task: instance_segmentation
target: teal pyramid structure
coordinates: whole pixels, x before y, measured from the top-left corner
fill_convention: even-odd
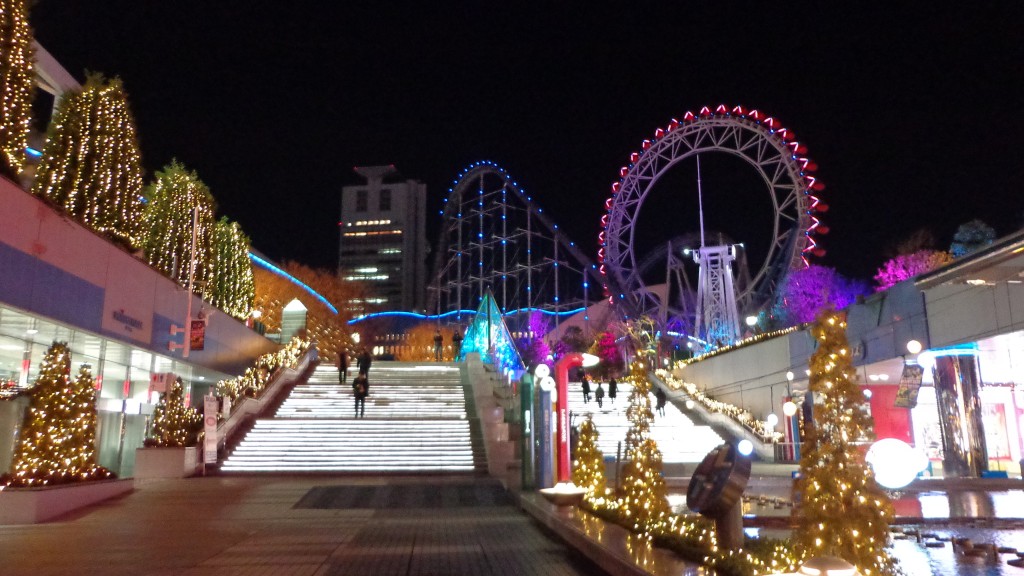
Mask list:
[[[497,372],[504,374],[506,370],[521,371],[525,368],[514,342],[489,289],[484,296],[473,320],[468,328],[458,355],[458,361],[463,361],[468,353],[479,352],[482,361],[487,364],[493,364]]]

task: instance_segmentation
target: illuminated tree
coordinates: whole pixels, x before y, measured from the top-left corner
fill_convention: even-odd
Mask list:
[[[157,172],[155,180],[146,190],[148,202],[144,212],[144,228],[147,234],[142,243],[146,260],[153,266],[181,285],[188,286],[192,253],[193,209],[198,208],[198,216],[195,226],[196,241],[195,260],[194,292],[202,294],[202,287],[210,278],[213,260],[212,254],[215,202],[208,188],[199,179],[195,172],[189,171],[181,164],[175,160],[161,172]]]
[[[210,280],[206,287],[204,299],[233,317],[240,319],[246,319],[252,311],[255,295],[255,287],[253,269],[249,256],[250,240],[242,231],[238,224],[222,217],[213,228],[213,260]]]
[[[873,472],[867,465],[859,443],[873,438],[872,421],[863,408],[866,399],[858,384],[845,331],[846,323],[840,314],[830,309],[821,312],[811,330],[819,345],[809,361],[811,371],[808,389],[815,397],[814,425],[806,427],[804,441],[801,446],[800,475],[796,486],[802,497],[796,512],[798,527],[793,538],[806,556],[837,556],[853,564],[865,575],[896,574],[895,563],[886,550],[889,543],[889,523],[893,517],[893,510],[888,497],[875,481]]]
[[[22,170],[25,163],[32,112],[32,101],[34,94],[32,35],[28,20],[28,0],[0,0],[0,173],[14,179]]]
[[[601,372],[604,378],[608,378],[613,375],[619,373],[624,367],[624,361],[614,334],[608,330],[599,334],[591,349],[592,353],[599,358],[598,370]]]
[[[101,75],[90,75],[81,90],[69,91],[63,95],[51,121],[41,159],[32,188],[32,193],[45,199],[88,226],[129,247],[139,245],[139,227],[141,223],[143,181],[140,151],[134,121],[121,80],[116,78],[106,82]]]
[[[573,453],[574,457],[572,478],[575,485],[586,490],[586,498],[602,498],[607,494],[604,460],[603,454],[598,447],[599,434],[591,415],[588,415],[581,425],[577,444]]]
[[[341,346],[352,347],[347,321],[351,320],[351,315],[341,304],[361,295],[351,283],[340,279],[338,275],[330,271],[314,269],[294,262],[285,262],[279,271],[273,271],[263,266],[254,266],[254,274],[256,289],[255,308],[262,313],[262,320],[270,332],[279,332],[282,308],[297,297],[307,309],[307,327],[310,338],[316,341],[322,355],[333,355]],[[301,282],[321,295],[334,306],[334,311],[296,282]]]
[[[633,361],[628,379],[632,387],[627,414],[630,425],[626,438],[628,464],[624,467],[620,508],[623,518],[633,531],[646,535],[671,514],[666,498],[667,490],[664,481],[662,455],[655,441],[650,438],[650,424],[653,419],[650,396],[651,385],[647,375],[647,367],[643,361]]]
[[[592,341],[587,338],[582,328],[575,326],[568,326],[565,330],[561,338],[555,344],[555,356],[561,356],[573,352],[586,352],[592,344]]]
[[[198,411],[185,405],[182,379],[178,377],[171,386],[169,391],[163,394],[154,411],[150,432],[145,444],[149,446],[164,447],[184,447],[193,446],[197,443],[199,431],[202,425],[202,420]]]
[[[789,326],[813,321],[821,310],[830,306],[836,309],[842,309],[853,303],[858,295],[867,295],[870,289],[863,283],[846,279],[832,268],[818,265],[811,265],[806,268],[790,272],[783,283],[774,314],[784,325]]]
[[[890,259],[879,269],[874,277],[878,285],[877,291],[883,291],[900,282],[936,269],[953,261],[951,254],[943,251],[929,250],[920,250],[909,254],[903,254]]]
[[[8,486],[38,486],[109,478],[113,474],[96,464],[96,425],[95,382],[87,365],[83,365],[75,379],[70,378],[70,351],[66,343],[54,342],[45,354],[40,367],[40,375],[30,393],[30,401],[21,430]]]
[[[950,252],[954,258],[959,258],[979,249],[992,244],[996,237],[996,231],[981,220],[976,219],[959,226],[955,234],[950,248]]]
[[[539,311],[534,311],[529,314],[527,329],[527,334],[520,338],[516,339],[515,344],[525,366],[530,367],[543,362],[551,355],[551,351],[545,339],[548,329],[547,323],[543,317],[543,313]]]

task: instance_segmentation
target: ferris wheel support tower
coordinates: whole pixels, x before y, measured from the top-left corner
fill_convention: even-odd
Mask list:
[[[732,343],[739,339],[739,325],[736,296],[733,278],[733,263],[736,259],[735,246],[711,246],[699,248],[695,253],[694,260],[699,265],[698,295],[695,327],[698,335],[712,348]]]

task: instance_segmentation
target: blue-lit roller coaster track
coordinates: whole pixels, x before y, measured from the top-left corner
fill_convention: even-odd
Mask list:
[[[475,310],[486,292],[491,291],[499,308],[506,314],[535,309],[559,315],[583,308],[602,298],[602,280],[594,263],[554,223],[532,197],[527,195],[503,168],[492,162],[480,161],[462,171],[454,181],[442,212],[443,222],[436,250],[431,284],[428,288],[428,312],[435,314],[467,309]]]

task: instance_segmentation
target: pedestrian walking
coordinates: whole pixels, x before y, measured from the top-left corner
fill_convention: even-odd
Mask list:
[[[583,395],[584,403],[589,403],[590,399],[590,393],[591,393],[589,376],[584,373],[581,378],[581,383]]]
[[[457,325],[452,335],[453,361],[457,360],[460,354],[462,341],[463,340],[462,331]]]
[[[656,403],[656,409],[659,416],[664,416],[665,414],[664,408],[665,408],[667,398],[665,393],[663,389],[659,388],[655,391]]]
[[[339,373],[339,383],[342,384],[346,383],[349,361],[347,351],[343,348],[339,348],[337,355],[337,365]]]
[[[612,405],[614,406],[614,402],[617,395],[617,380],[613,377],[609,380],[608,395]]]
[[[597,387],[595,391],[595,398],[600,410],[603,406],[603,400],[605,396],[605,392],[602,386],[602,382],[598,382]]]
[[[435,361],[440,362],[443,357],[443,337],[441,333],[439,328],[436,329],[433,337],[434,347],[434,357]]]
[[[363,347],[357,359],[358,374],[363,375],[367,375],[372,362],[372,358],[367,348]]]
[[[353,390],[355,401],[354,405],[356,418],[362,418],[365,411],[365,399],[368,395],[368,379],[366,373],[359,373],[353,382]]]

